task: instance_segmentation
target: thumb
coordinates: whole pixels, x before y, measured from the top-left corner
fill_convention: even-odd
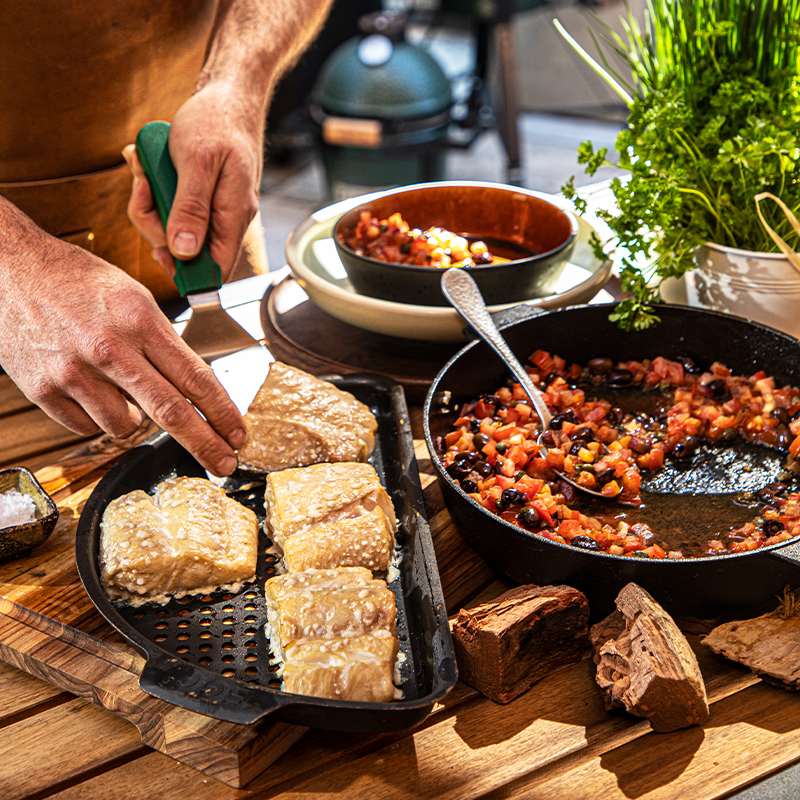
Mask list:
[[[170,252],[177,258],[184,260],[196,256],[206,238],[210,217],[212,199],[216,183],[216,176],[210,171],[206,171],[195,162],[190,169],[188,163],[183,171],[178,171],[179,176],[173,205],[168,218],[166,230],[167,241]]]

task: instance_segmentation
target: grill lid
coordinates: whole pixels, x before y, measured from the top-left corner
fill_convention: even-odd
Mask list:
[[[387,20],[386,14],[371,15],[361,20],[366,36],[352,38],[337,48],[324,64],[312,93],[312,101],[327,113],[353,117],[377,119],[419,118],[439,114],[452,106],[453,98],[450,82],[438,62],[423,49],[404,40],[402,34],[402,24],[398,19]]]

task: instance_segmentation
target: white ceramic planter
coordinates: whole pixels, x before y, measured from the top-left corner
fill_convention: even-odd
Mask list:
[[[773,327],[800,338],[800,274],[783,254],[750,251],[713,244],[706,244],[697,249],[695,257],[698,267],[685,275],[685,298],[689,305],[738,315]],[[676,293],[674,287],[668,294]]]

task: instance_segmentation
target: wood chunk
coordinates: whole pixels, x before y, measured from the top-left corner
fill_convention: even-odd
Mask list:
[[[507,703],[530,688],[534,683],[560,667],[580,660],[588,644],[588,602],[582,593],[568,586],[546,586],[524,585],[506,592],[497,598],[469,609],[462,609],[452,625],[454,647],[460,678],[497,703]]]
[[[621,708],[636,716],[650,719],[653,731],[667,732],[694,725],[701,725],[708,719],[709,711],[705,687],[696,657],[686,639],[672,619],[645,590],[633,583],[628,583],[616,598],[617,610],[591,628],[590,638],[595,650],[596,678],[605,695],[606,707],[611,710]]]
[[[768,682],[792,691],[800,691],[800,618],[794,616],[783,618],[774,612],[756,618],[725,623],[715,628],[701,641],[715,652],[729,659],[745,665]]]

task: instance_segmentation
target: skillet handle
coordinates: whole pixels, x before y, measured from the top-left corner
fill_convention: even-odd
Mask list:
[[[163,654],[149,656],[139,679],[140,688],[148,694],[182,708],[223,721],[246,725],[254,723],[279,709],[280,703],[276,696],[260,689],[250,689],[225,678],[207,672],[179,659]]]

